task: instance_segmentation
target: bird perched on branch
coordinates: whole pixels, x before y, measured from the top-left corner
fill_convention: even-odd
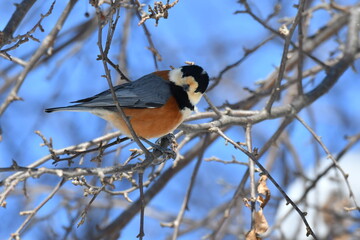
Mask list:
[[[209,83],[209,75],[200,66],[194,65],[187,65],[176,69],[163,71],[158,71],[144,76],[135,81],[116,86],[114,88],[117,99],[122,109],[129,120],[133,129],[138,136],[147,139],[161,137],[175,130],[183,121],[194,110],[194,106],[199,102]],[[94,96],[76,101],[72,102],[77,104],[70,106],[45,109],[45,112],[68,111],[89,112],[98,116],[110,122],[124,134],[131,137],[129,129],[119,113],[117,109],[110,90],[109,89]]]

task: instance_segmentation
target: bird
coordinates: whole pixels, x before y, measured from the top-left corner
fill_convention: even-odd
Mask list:
[[[124,112],[137,136],[146,139],[159,138],[173,132],[194,110],[195,106],[200,100],[208,87],[209,81],[209,77],[206,71],[201,67],[197,65],[187,65],[169,70],[157,71],[146,75],[134,81],[119,85],[113,87],[119,104]],[[132,138],[130,131],[125,122],[119,113],[113,99],[110,89],[90,97],[71,102],[76,105],[44,109],[48,113],[62,111],[89,112],[108,121],[122,133],[128,137]]]

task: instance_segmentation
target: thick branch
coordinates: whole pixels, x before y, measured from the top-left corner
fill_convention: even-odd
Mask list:
[[[20,100],[17,94],[25,79],[28,74],[36,64],[41,57],[45,54],[50,47],[52,47],[58,34],[75,4],[78,0],[70,0],[54,27],[46,38],[45,38],[40,46],[34,54],[26,65],[24,69],[19,76],[14,87],[10,92],[6,99],[0,107],[0,116],[3,114],[9,105],[11,103],[16,100]]]
[[[36,0],[23,0],[20,4],[16,4],[16,9],[8,23],[4,29],[2,33],[2,37],[0,40],[0,49],[10,41],[14,33],[25,16]]]

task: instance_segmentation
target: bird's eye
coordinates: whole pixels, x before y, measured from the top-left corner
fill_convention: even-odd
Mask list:
[[[186,91],[187,92],[189,90],[190,86],[189,84],[186,84],[182,86],[185,92]]]

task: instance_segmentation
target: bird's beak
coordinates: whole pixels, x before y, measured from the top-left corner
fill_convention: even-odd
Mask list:
[[[187,84],[182,86],[184,90],[184,91],[188,92],[189,91],[189,87],[191,87]]]

